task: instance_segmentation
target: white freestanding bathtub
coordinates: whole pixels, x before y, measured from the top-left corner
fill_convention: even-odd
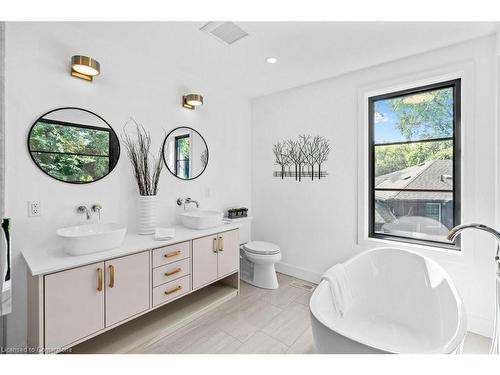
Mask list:
[[[354,298],[350,308],[341,318],[334,310],[329,283],[323,280],[318,286],[311,297],[310,304],[312,327],[315,344],[320,353],[460,353],[466,331],[466,318],[462,300],[447,273],[435,262],[418,254],[395,248],[379,248],[366,251],[350,259],[344,263],[349,284]]]

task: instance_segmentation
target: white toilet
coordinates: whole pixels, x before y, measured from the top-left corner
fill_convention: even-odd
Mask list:
[[[279,287],[275,269],[275,263],[279,262],[282,257],[279,245],[268,242],[260,241],[250,241],[250,228],[251,218],[241,219],[240,236],[240,278],[244,281],[258,287],[268,289],[276,289]]]

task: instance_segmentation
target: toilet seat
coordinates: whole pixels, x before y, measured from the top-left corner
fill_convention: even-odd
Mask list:
[[[277,245],[272,243],[261,241],[252,241],[243,245],[243,249],[247,252],[252,254],[263,255],[274,255],[280,253],[280,247]]]

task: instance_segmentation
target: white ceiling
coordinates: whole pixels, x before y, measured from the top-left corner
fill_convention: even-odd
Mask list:
[[[162,22],[148,23],[136,22],[132,23],[89,23],[67,24],[81,35],[94,36],[99,42],[115,47],[120,46],[132,56],[153,61],[161,60],[164,65],[163,71],[167,74],[170,67],[230,89],[235,90],[249,97],[259,96],[312,82],[344,73],[494,33],[498,30],[498,23],[488,22],[397,23],[365,22],[342,23],[336,22],[242,22],[236,23],[250,34],[229,47],[199,30],[206,22]],[[278,63],[270,65],[264,60],[270,56],[278,57]],[[94,56],[105,66],[107,56]],[[108,48],[109,54],[115,53],[116,48]]]

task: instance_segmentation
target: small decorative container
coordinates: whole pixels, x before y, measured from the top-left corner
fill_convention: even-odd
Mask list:
[[[153,234],[155,230],[156,224],[156,216],[155,214],[157,197],[155,194],[150,196],[139,196],[138,205],[138,233],[142,235]]]
[[[236,208],[232,209],[229,209],[228,212],[228,218],[232,219],[237,218],[247,217],[248,213],[248,209],[246,208]]]

